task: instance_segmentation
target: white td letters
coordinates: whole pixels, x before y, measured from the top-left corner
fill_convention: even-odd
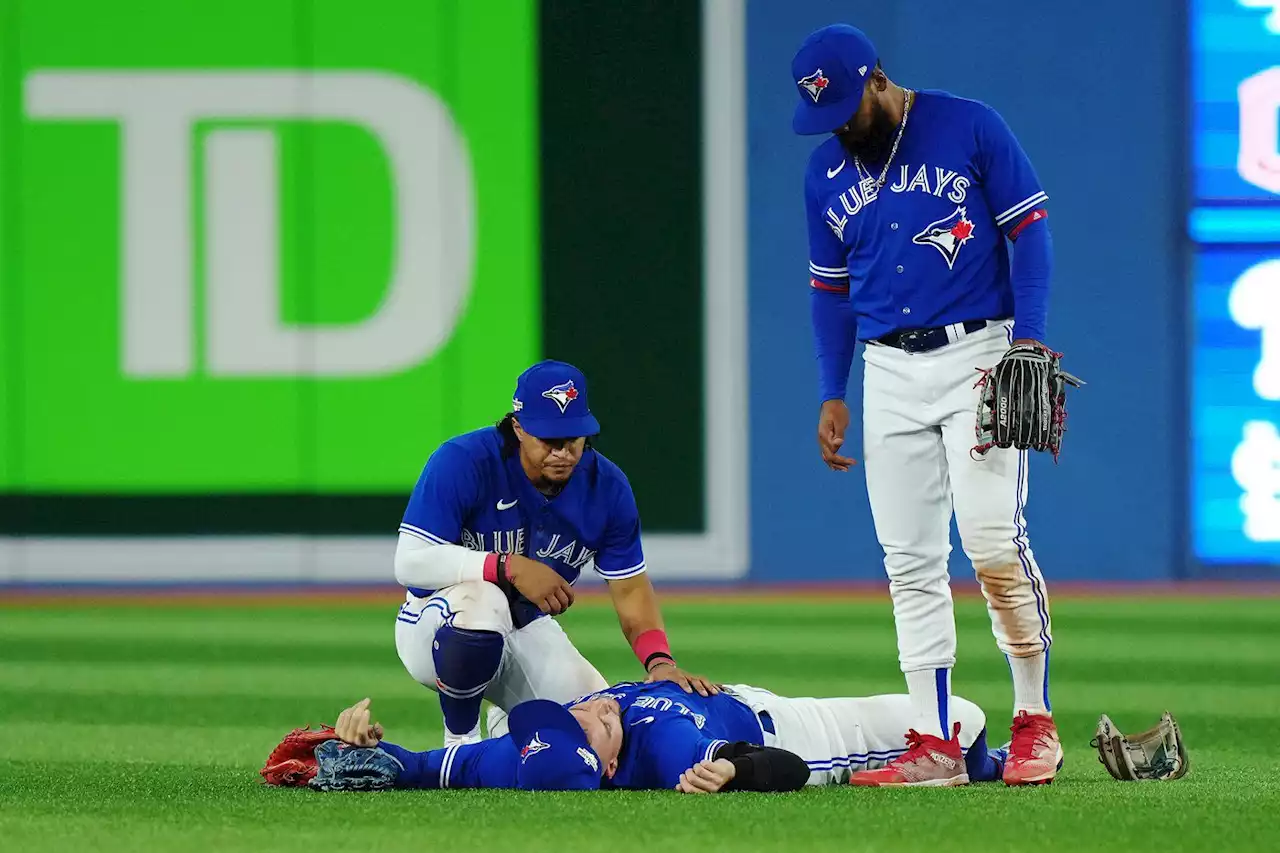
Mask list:
[[[465,145],[444,104],[431,92],[405,78],[381,72],[303,72],[266,70],[237,72],[113,71],[39,71],[24,81],[27,114],[44,120],[111,120],[121,126],[122,370],[137,379],[186,377],[195,371],[192,198],[193,124],[211,120],[304,120],[359,125],[379,141],[388,160],[394,206],[391,275],[376,313],[356,324],[306,327],[285,325],[279,314],[278,150],[273,130],[218,128],[208,133],[203,157],[207,372],[215,377],[352,377],[394,373],[418,364],[449,339],[470,285],[475,234],[472,174]]]

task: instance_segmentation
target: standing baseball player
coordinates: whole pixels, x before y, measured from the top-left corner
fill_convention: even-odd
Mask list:
[[[1010,785],[1051,782],[1063,757],[1048,698],[1049,609],[1044,580],[1028,543],[1023,511],[1027,493],[1027,453],[1012,449],[975,450],[978,368],[992,369],[1018,345],[1042,353],[1052,253],[1044,192],[1024,151],[1003,119],[990,106],[941,91],[905,89],[889,80],[867,35],[850,25],[832,25],[812,33],[802,44],[791,65],[799,97],[792,124],[796,134],[829,136],[812,153],[805,174],[812,312],[822,400],[818,434],[823,460],[834,471],[847,471],[855,461],[840,453],[850,417],[844,398],[856,341],[864,341],[864,457],[869,500],[890,583],[901,663],[907,682],[919,744],[884,768],[854,774],[853,784],[947,785],[960,777],[959,744],[952,735],[951,670],[955,663],[956,634],[948,572],[949,522],[954,511],[963,546],[983,589],[998,645],[1009,661],[1014,685],[1013,737],[1002,779]]]
[[[619,468],[589,445],[600,426],[589,408],[586,379],[578,369],[561,361],[542,361],[519,376],[511,412],[496,425],[449,439],[431,455],[412,493],[399,530],[394,574],[408,592],[396,618],[396,648],[404,666],[416,680],[437,692],[444,717],[446,745],[479,741],[479,714],[484,697],[503,710],[535,697],[561,702],[604,687],[608,682],[577,650],[553,618],[574,603],[573,584],[589,561],[606,581],[623,632],[651,680],[670,680],[686,691],[715,693],[716,686],[679,668],[670,650],[656,596],[645,570],[638,512],[629,482]]]

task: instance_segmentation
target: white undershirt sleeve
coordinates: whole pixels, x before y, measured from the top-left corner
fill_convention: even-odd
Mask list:
[[[456,544],[440,544],[426,541],[422,538],[400,532],[394,562],[396,581],[402,585],[434,590],[467,581],[483,581],[486,552],[472,550]]]

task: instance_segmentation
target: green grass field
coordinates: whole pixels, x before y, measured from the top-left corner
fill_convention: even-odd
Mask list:
[[[951,790],[812,789],[793,795],[682,796],[672,792],[561,794],[459,791],[332,795],[262,787],[257,773],[270,749],[293,726],[330,721],[342,706],[368,694],[391,739],[424,749],[440,745],[437,699],[403,673],[391,642],[396,600],[381,604],[304,603],[293,606],[247,602],[205,606],[54,603],[0,608],[0,851],[382,851],[770,850],[805,851],[1278,850],[1280,799],[1280,599],[1057,600],[1051,689],[1068,759],[1054,785],[1024,790],[991,784]],[[670,599],[665,607],[674,646],[687,666],[724,681],[753,683],[789,695],[850,695],[902,691],[888,600]],[[1192,773],[1179,783],[1122,784],[1108,778],[1087,744],[1100,711],[1132,731],[1151,725],[1166,707],[1178,716],[1191,751]],[[1006,665],[994,646],[980,600],[959,599],[960,662],[954,689],[985,707],[995,743],[1003,741],[1012,702]],[[605,601],[583,599],[561,620],[582,650],[612,680],[635,678],[638,671]]]

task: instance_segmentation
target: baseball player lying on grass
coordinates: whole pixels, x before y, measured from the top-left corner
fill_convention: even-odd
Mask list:
[[[783,698],[764,689],[743,685],[726,686],[720,694],[703,697],[669,682],[643,683],[620,683],[565,705],[537,699],[516,705],[507,717],[508,733],[478,742],[418,753],[383,739],[383,728],[372,720],[368,698],[341,712],[335,729],[296,729],[275,749],[261,773],[270,785],[306,785],[319,790],[372,790],[392,788],[513,788],[529,790],[664,789],[696,794],[730,790],[795,791],[807,785],[844,784],[856,770],[879,767],[911,751],[930,750],[932,762],[954,763],[961,772],[932,784],[951,785],[1000,780],[1007,751],[987,749],[984,715],[978,705],[953,697],[956,719],[952,740],[930,745],[913,731],[904,742],[898,728],[912,709],[908,695],[884,695],[861,698]]]

